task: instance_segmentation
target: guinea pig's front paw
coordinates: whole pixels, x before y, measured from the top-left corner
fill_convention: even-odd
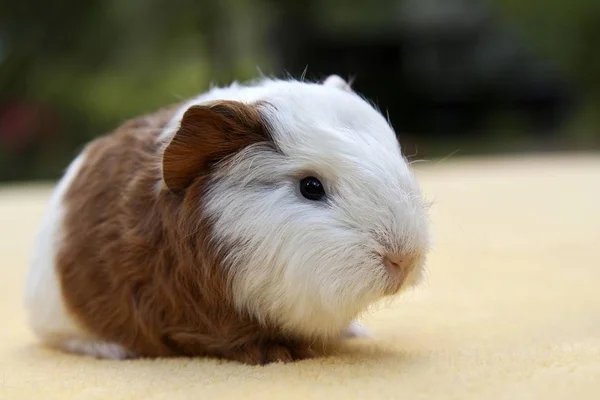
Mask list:
[[[306,344],[275,342],[264,342],[246,345],[236,353],[230,355],[231,358],[244,363],[252,365],[264,365],[279,362],[286,363],[314,357],[315,353]]]
[[[353,322],[349,324],[347,328],[342,332],[342,337],[347,339],[350,338],[372,338],[372,335],[369,330],[354,320]]]

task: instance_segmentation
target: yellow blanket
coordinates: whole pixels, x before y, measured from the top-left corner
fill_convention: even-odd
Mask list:
[[[390,304],[382,305],[364,318],[375,339],[350,341],[329,358],[304,361],[295,364],[252,367],[209,359],[184,359],[109,361],[69,355],[40,347],[26,327],[21,298],[30,245],[50,192],[48,185],[0,187],[0,399],[168,399],[247,398],[404,399],[454,398],[459,399],[600,399],[600,155],[565,155],[557,156],[457,160],[414,164],[425,191],[434,202],[432,217],[436,243],[430,259],[425,285]]]

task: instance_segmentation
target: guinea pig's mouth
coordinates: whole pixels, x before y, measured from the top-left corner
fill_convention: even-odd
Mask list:
[[[387,296],[391,296],[397,294],[403,287],[406,280],[406,276],[398,277],[392,277],[390,276],[386,285],[385,286],[384,291],[384,295]]]

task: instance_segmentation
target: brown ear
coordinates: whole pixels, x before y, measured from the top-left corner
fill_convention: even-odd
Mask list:
[[[206,105],[198,105],[190,107],[185,113],[178,130],[164,151],[162,161],[163,178],[168,188],[175,192],[180,192],[189,186],[195,178],[209,170],[212,165],[252,144],[270,140],[258,110],[253,106],[234,101],[224,101]]]

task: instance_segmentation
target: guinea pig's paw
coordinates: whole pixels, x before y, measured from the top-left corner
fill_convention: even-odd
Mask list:
[[[62,346],[65,350],[72,353],[90,356],[95,358],[104,359],[122,360],[130,358],[136,358],[136,355],[126,349],[118,344],[114,343],[81,338],[70,338],[65,340]]]
[[[237,354],[232,357],[246,364],[257,365],[264,365],[277,362],[286,363],[314,357],[315,354],[307,345],[295,343],[271,342],[259,343],[247,346]]]
[[[373,336],[367,328],[355,321],[354,321],[343,331],[342,336],[345,338],[373,338]]]

